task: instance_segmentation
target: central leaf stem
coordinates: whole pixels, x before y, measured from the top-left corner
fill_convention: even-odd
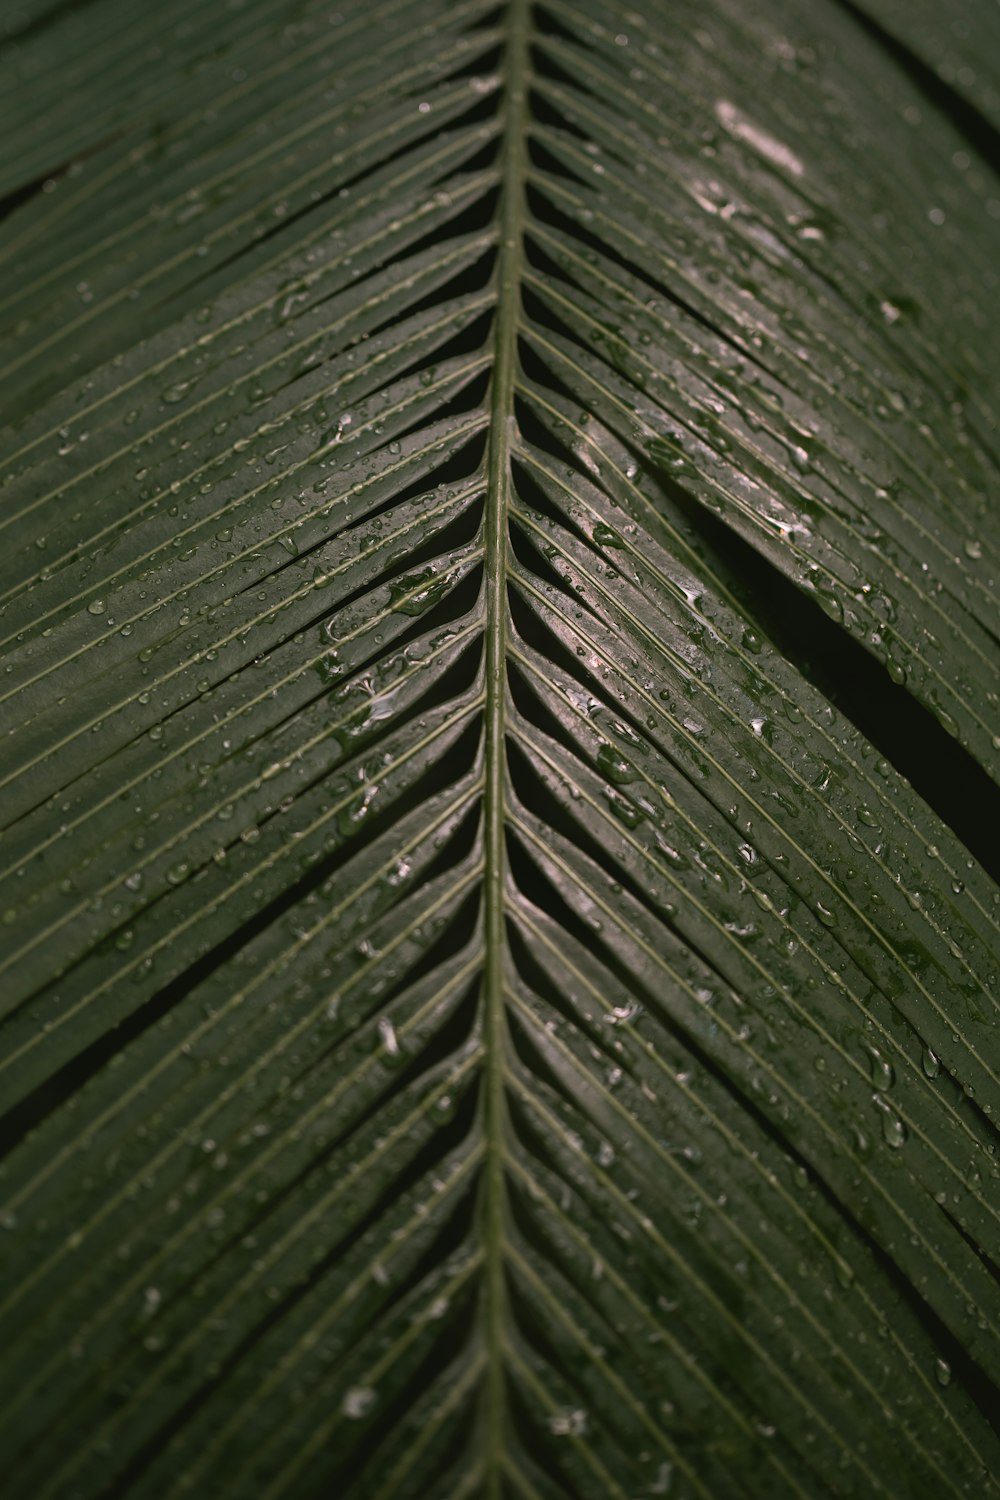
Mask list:
[[[506,749],[509,528],[512,440],[515,426],[514,397],[523,258],[527,148],[530,0],[509,0],[501,169],[500,230],[495,328],[495,357],[491,383],[485,530],[486,668],[484,830],[484,926],[485,930],[484,1019],[486,1057],[484,1098],[486,1153],[482,1206],[485,1253],[485,1314],[488,1366],[486,1389],[486,1490],[489,1500],[500,1500],[504,1451],[506,1307],[504,1261],[506,1206],[504,1160],[507,1024],[505,1011]]]

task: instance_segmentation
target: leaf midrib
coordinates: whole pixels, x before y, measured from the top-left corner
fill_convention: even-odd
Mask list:
[[[504,1260],[506,1205],[505,1164],[507,1056],[507,1029],[505,991],[505,917],[507,785],[505,746],[507,695],[509,524],[515,388],[525,212],[530,0],[509,0],[504,113],[500,166],[499,242],[494,340],[495,362],[491,381],[484,526],[485,644],[484,897],[484,971],[483,998],[485,1167],[480,1212],[484,1248],[484,1319],[488,1360],[485,1390],[485,1478],[488,1500],[500,1500],[504,1464],[506,1309]]]

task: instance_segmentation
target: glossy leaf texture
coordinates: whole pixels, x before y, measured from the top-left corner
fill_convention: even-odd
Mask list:
[[[235,1],[21,0],[0,18],[0,286],[2,755],[2,1463],[12,1497],[395,1500],[979,1498],[998,1490],[998,770],[996,339],[995,13],[988,0],[948,8],[783,0]]]

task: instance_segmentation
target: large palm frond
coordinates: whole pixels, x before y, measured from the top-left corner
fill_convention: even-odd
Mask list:
[[[995,13],[967,0],[950,30],[931,7],[538,0],[374,0],[371,5],[22,0],[4,20],[0,245],[4,696],[2,1073],[5,1093],[4,1466],[13,1497],[508,1497],[981,1496],[996,1489],[997,1269],[997,687],[995,374]]]

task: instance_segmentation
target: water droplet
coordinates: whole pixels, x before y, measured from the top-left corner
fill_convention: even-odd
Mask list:
[[[928,1078],[935,1078],[941,1073],[941,1064],[939,1058],[929,1047],[924,1047],[922,1055],[922,1067],[925,1074]]]
[[[669,1493],[671,1485],[673,1469],[673,1464],[665,1460],[658,1466],[656,1478],[650,1486],[650,1493],[654,1495],[665,1495]]]
[[[950,1383],[951,1377],[951,1369],[949,1364],[945,1360],[938,1358],[935,1362],[935,1376],[938,1384],[944,1387]]]
[[[350,834],[363,820],[378,790],[375,785],[366,786],[345,808],[341,809],[337,817],[337,824],[339,832],[344,835]]]
[[[162,399],[165,404],[176,404],[182,401],[189,393],[195,383],[194,379],[183,379],[175,382],[162,392]]]
[[[579,1436],[586,1432],[587,1425],[586,1412],[582,1409],[575,1409],[564,1408],[551,1415],[548,1420],[549,1428],[555,1436]]]
[[[642,820],[642,814],[638,807],[627,797],[611,788],[606,788],[605,796],[614,815],[624,826],[630,829],[636,828]]]
[[[625,784],[635,779],[637,773],[632,765],[620,755],[612,744],[603,741],[597,752],[597,765],[601,772],[611,781],[617,785]]]
[[[399,1042],[392,1021],[386,1017],[381,1017],[378,1021],[378,1028],[383,1048],[389,1057],[398,1057],[400,1050]]]
[[[642,1011],[642,1006],[637,1002],[631,1000],[622,1005],[613,1007],[610,1013],[606,1014],[604,1018],[607,1024],[616,1025],[626,1024],[634,1020]]]
[[[431,607],[445,594],[449,585],[448,574],[436,574],[432,568],[419,573],[408,575],[389,585],[391,608],[396,612],[411,616],[418,616]]]
[[[617,549],[623,548],[625,544],[620,534],[610,526],[603,523],[599,523],[593,527],[592,540],[599,546]]]
[[[905,1143],[907,1136],[906,1127],[900,1118],[895,1115],[887,1101],[879,1094],[875,1094],[872,1101],[881,1113],[881,1124],[883,1140],[891,1149],[899,1149]]]
[[[849,1290],[854,1283],[855,1275],[853,1267],[845,1260],[838,1256],[835,1261],[835,1272],[838,1283],[845,1290]]]
[[[894,1084],[894,1072],[891,1062],[873,1045],[867,1045],[870,1058],[871,1076],[872,1083],[880,1090],[888,1090]]]
[[[343,1399],[341,1409],[345,1416],[353,1420],[358,1420],[364,1417],[374,1404],[376,1399],[376,1393],[373,1388],[366,1386],[352,1386],[346,1393]]]

